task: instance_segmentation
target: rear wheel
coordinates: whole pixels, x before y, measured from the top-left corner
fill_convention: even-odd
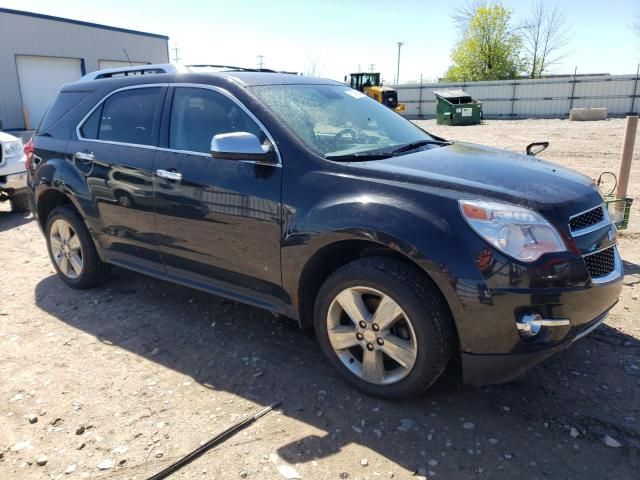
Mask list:
[[[71,287],[80,289],[92,287],[103,280],[108,274],[109,266],[100,260],[89,232],[79,215],[71,207],[63,206],[54,209],[48,218],[46,228],[46,236],[48,249],[51,260],[60,278]]]
[[[10,202],[11,208],[13,212],[25,212],[30,210],[28,200],[28,196],[26,192],[22,193],[16,194],[10,197]]]
[[[443,372],[450,358],[453,343],[452,324],[448,310],[437,288],[412,267],[394,259],[382,257],[371,257],[354,261],[333,273],[322,286],[316,300],[315,315],[315,327],[322,351],[342,376],[365,393],[386,398],[408,398],[424,392]]]

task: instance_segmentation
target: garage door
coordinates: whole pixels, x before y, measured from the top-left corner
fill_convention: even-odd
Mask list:
[[[145,63],[137,62],[120,61],[106,60],[99,60],[99,68],[100,70],[116,68],[120,68],[134,66],[145,65]]]
[[[61,58],[55,57],[25,56],[17,55],[16,59],[23,106],[26,112],[27,129],[36,128],[51,102],[54,100],[61,86],[79,79],[82,75],[80,59]]]

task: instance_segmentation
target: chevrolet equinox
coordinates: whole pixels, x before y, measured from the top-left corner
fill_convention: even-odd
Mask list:
[[[29,202],[46,239],[49,255],[59,277],[72,288],[89,288],[104,279],[115,265],[265,309],[314,329],[323,354],[341,376],[366,393],[388,398],[405,398],[425,391],[456,357],[466,383],[481,384],[509,381],[598,326],[618,299],[623,275],[615,229],[594,182],[581,174],[531,156],[467,143],[448,141],[428,133],[358,91],[335,81],[265,71],[148,66],[94,73],[63,87],[26,148]]]

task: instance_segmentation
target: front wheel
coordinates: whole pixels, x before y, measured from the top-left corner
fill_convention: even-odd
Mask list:
[[[333,273],[320,288],[315,307],[315,328],[322,351],[342,377],[367,394],[394,399],[413,397],[425,391],[443,372],[450,358],[453,344],[453,329],[449,311],[436,287],[411,266],[395,259],[383,257],[369,257],[352,262]]]

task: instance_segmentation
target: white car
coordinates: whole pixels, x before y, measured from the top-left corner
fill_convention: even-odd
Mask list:
[[[23,144],[22,140],[4,132],[0,132],[0,202],[10,200],[12,211],[28,211],[29,207],[26,186],[26,180],[27,176],[25,163],[26,159],[23,150]]]

